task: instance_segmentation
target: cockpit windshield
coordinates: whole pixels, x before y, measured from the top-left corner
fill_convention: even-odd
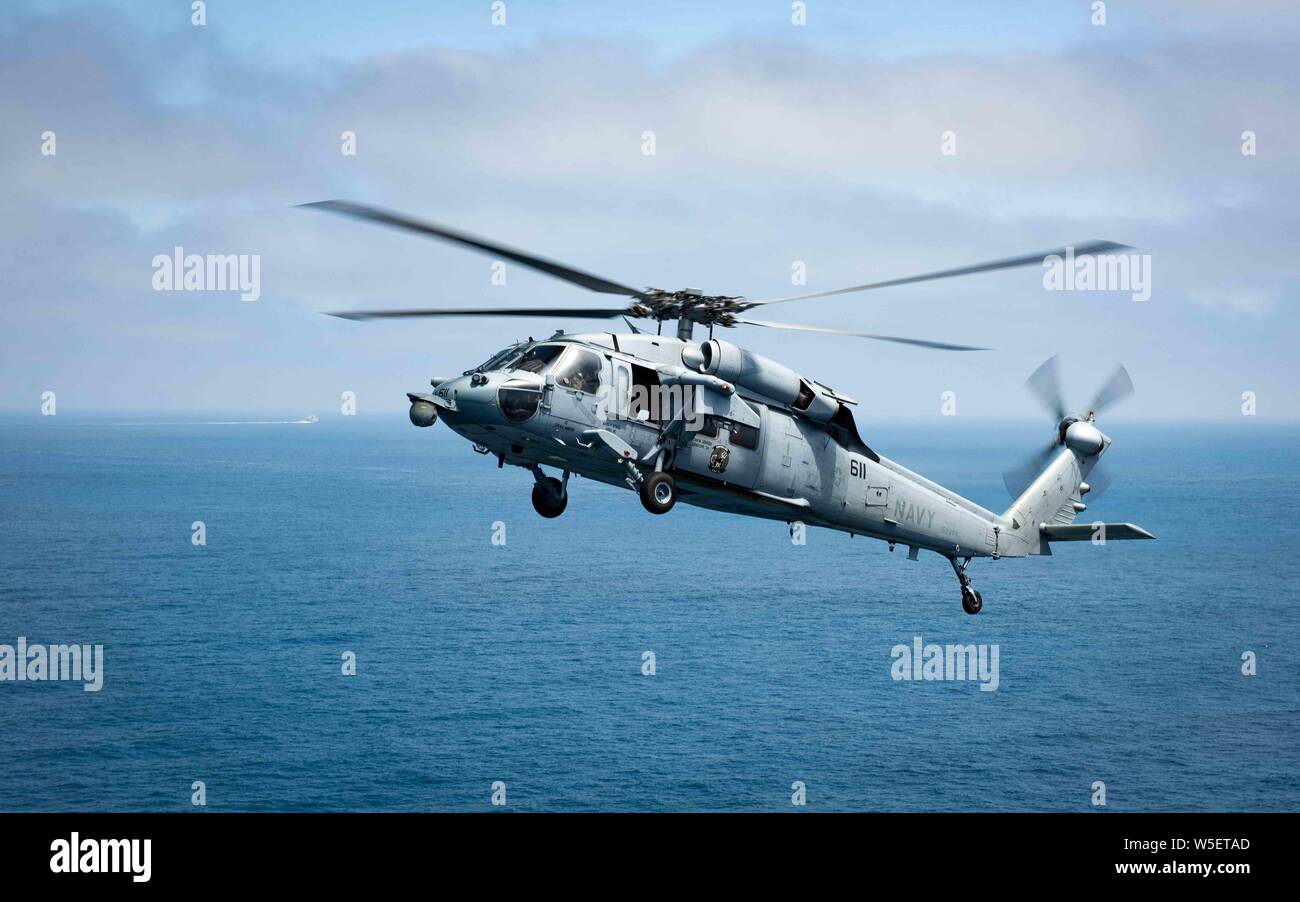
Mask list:
[[[510,363],[520,356],[522,343],[508,347],[496,353],[486,361],[468,372],[482,372],[508,368]]]
[[[537,374],[541,374],[565,349],[566,345],[560,344],[542,344],[531,347],[517,360],[513,361],[509,369]]]

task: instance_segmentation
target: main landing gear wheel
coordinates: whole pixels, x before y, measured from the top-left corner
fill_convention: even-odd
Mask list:
[[[543,480],[534,484],[531,497],[533,505],[538,514],[545,518],[554,518],[563,513],[567,506],[567,494],[560,480],[552,477],[548,477]]]
[[[676,500],[676,492],[675,481],[669,473],[657,471],[650,474],[642,483],[640,489],[640,495],[641,501],[646,510],[654,514],[663,514],[672,509]]]

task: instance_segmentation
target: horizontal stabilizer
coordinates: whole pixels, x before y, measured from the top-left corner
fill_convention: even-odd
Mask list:
[[[1104,527],[1104,539],[1109,540],[1124,540],[1155,539],[1154,535],[1142,528],[1130,523],[1107,523],[1098,525],[1086,524],[1061,525],[1057,524],[1047,525],[1040,528],[1043,539],[1049,541],[1088,541]]]

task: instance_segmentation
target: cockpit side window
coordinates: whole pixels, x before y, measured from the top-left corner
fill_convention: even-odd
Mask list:
[[[557,385],[594,395],[599,390],[602,367],[602,360],[596,353],[574,346],[556,366],[554,372]]]
[[[534,346],[526,351],[514,364],[511,369],[537,374],[541,374],[565,349],[565,345],[555,344],[544,344]]]

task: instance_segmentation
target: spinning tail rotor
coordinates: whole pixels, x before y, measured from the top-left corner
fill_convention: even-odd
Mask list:
[[[1062,447],[1069,444],[1084,453],[1096,453],[1103,449],[1100,434],[1092,425],[1097,415],[1130,397],[1134,392],[1132,381],[1126,369],[1120,364],[1098,390],[1084,413],[1071,413],[1062,390],[1057,356],[1053,356],[1040,365],[1028,378],[1026,386],[1052,417],[1055,428],[1053,439],[1048,445],[1018,465],[1003,472],[1004,483],[1013,498],[1019,498],[1046,467],[1052,456]],[[1114,480],[1099,461],[1089,473],[1088,484],[1093,499],[1099,497]]]

